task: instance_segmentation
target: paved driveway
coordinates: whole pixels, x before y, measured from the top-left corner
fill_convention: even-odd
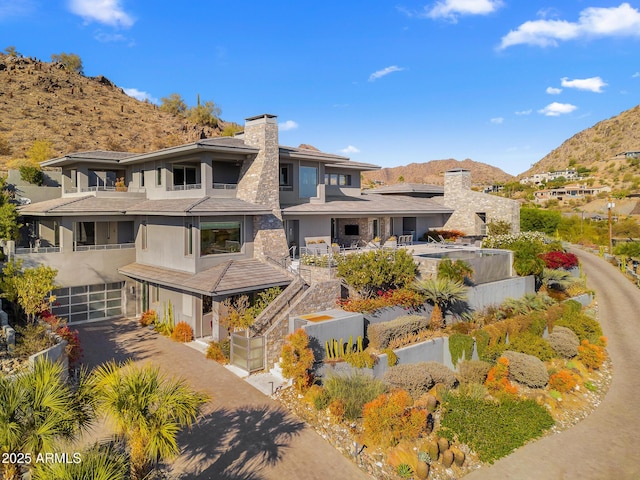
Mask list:
[[[497,462],[493,466],[473,472],[465,480],[493,479],[534,480],[568,480],[572,479],[589,480],[640,480],[640,290],[630,282],[615,268],[599,257],[575,249],[582,262],[589,286],[595,290],[599,308],[599,318],[605,334],[609,339],[608,349],[613,365],[613,379],[610,389],[601,405],[587,418],[573,427],[559,434],[545,438],[524,447]]]
[[[252,480],[329,479],[371,479],[313,431],[288,413],[275,402],[213,361],[206,360],[202,353],[138,326],[133,320],[123,320],[82,325],[78,327],[85,350],[84,363],[90,366],[112,359],[120,361],[131,358],[138,363],[151,362],[160,366],[165,373],[185,378],[194,388],[210,395],[213,400],[206,405],[204,416],[196,427],[181,434],[179,441],[183,453],[172,465],[172,474],[181,479]]]

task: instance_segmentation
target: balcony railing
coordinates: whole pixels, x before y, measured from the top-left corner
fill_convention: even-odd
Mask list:
[[[167,188],[168,191],[176,191],[195,190],[203,188],[201,183],[196,183],[194,184],[190,184],[172,185],[168,185]]]
[[[220,183],[216,183],[214,182],[212,186],[213,186],[213,189],[234,190],[238,189],[237,188],[237,184]]]
[[[120,244],[113,244],[91,245],[75,245],[75,251],[83,251],[104,250],[127,249],[131,249],[135,248],[135,243],[124,243]]]
[[[18,247],[14,249],[16,255],[24,254],[39,253],[60,253],[60,247]]]
[[[80,192],[82,193],[103,191],[108,192],[124,192],[143,193],[147,190],[143,187],[129,187],[123,186],[119,187],[113,186],[90,186],[88,187],[79,188],[75,187],[70,187],[65,189],[65,193],[76,193]]]

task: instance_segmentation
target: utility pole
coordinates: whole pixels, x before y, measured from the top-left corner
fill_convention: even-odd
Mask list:
[[[615,208],[615,204],[611,200],[611,196],[610,198],[609,196],[607,205],[608,213],[608,224],[609,244],[609,248],[608,252],[611,256],[612,252],[612,209]]]

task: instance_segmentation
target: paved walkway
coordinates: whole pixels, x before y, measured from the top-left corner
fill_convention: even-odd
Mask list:
[[[206,405],[204,416],[196,426],[180,435],[179,441],[183,454],[173,463],[171,475],[181,479],[252,480],[326,479],[330,478],[362,480],[371,479],[313,431],[282,408],[274,401],[215,362],[206,360],[200,352],[140,327],[132,319],[86,324],[78,327],[85,350],[83,362],[91,367],[111,359],[122,361],[130,358],[137,363],[151,362],[160,366],[164,372],[184,378],[196,389],[210,395],[213,400]],[[100,436],[104,430],[100,425],[92,435]]]
[[[594,413],[575,426],[559,434],[544,438],[520,449],[497,462],[493,466],[473,472],[465,480],[493,479],[534,480],[544,479],[549,480],[625,480],[640,479],[640,290],[631,283],[614,267],[595,255],[574,250],[582,262],[589,286],[595,290],[599,308],[599,318],[605,334],[609,339],[608,349],[613,365],[613,381],[604,400]]]

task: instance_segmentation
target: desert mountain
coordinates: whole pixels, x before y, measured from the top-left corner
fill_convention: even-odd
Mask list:
[[[602,180],[614,181],[615,171],[620,170],[621,166],[625,168],[629,167],[624,157],[617,154],[629,151],[640,151],[640,104],[613,117],[599,122],[593,126],[578,133],[563,143],[539,161],[529,170],[519,176],[522,177],[541,172],[563,170],[571,166],[580,166],[592,169],[597,167],[593,176]]]
[[[412,163],[406,166],[393,167],[364,173],[365,181],[381,182],[385,184],[394,184],[403,182],[410,183],[425,183],[439,185],[444,184],[444,171],[459,168],[470,170],[473,185],[484,185],[513,180],[514,177],[498,168],[487,164],[467,159],[460,161],[453,159],[446,160],[434,160],[422,163]]]
[[[35,59],[0,54],[0,148],[0,169],[10,159],[23,157],[36,139],[52,142],[52,154],[56,157],[72,152],[100,149],[122,151],[143,152],[194,141],[202,136],[215,136],[220,134],[220,126],[216,128],[193,124],[182,117],[160,111],[156,105],[138,100],[127,95],[104,76],[88,77],[66,70],[59,64],[44,62]]]

